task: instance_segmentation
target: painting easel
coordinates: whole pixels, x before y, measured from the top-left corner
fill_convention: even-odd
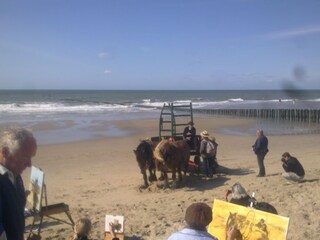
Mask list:
[[[30,190],[30,194],[28,195],[27,202],[31,205],[31,209],[26,210],[25,217],[33,217],[29,232],[28,233],[27,239],[41,239],[40,234],[42,227],[44,217],[50,218],[55,220],[59,222],[65,223],[69,225],[74,226],[74,222],[71,216],[70,210],[68,205],[64,203],[60,203],[48,205],[47,194],[46,186],[44,182],[44,174],[39,168],[32,167],[31,173]],[[66,214],[68,220],[61,219],[54,216],[58,214]],[[37,224],[37,228],[35,231],[36,226]]]

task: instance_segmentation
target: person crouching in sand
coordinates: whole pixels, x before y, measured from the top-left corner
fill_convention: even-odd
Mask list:
[[[286,152],[282,154],[282,160],[281,158],[282,166],[285,172],[281,174],[283,175],[282,176],[288,180],[296,182],[300,182],[304,177],[305,173],[304,169],[300,162],[295,157],[291,156],[289,152]]]

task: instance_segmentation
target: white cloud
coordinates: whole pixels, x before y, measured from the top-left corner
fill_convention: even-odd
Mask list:
[[[109,56],[110,55],[106,52],[102,52],[98,53],[98,55],[101,59],[102,58]]]
[[[320,33],[320,25],[316,26],[313,26],[305,27],[297,29],[286,30],[278,32],[277,32],[270,33],[264,36],[268,38],[269,39],[282,39],[294,37],[306,35],[318,33]]]
[[[104,71],[104,74],[108,74],[112,73],[112,71],[107,69]]]

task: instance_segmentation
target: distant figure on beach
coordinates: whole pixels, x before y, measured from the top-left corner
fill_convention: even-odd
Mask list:
[[[282,166],[285,172],[281,175],[288,180],[292,181],[297,182],[301,181],[304,177],[305,173],[304,169],[300,162],[299,163],[298,159],[292,156],[291,156],[289,152],[286,152],[282,154],[282,160],[281,158]]]
[[[183,134],[184,139],[186,140],[191,149],[194,149],[195,148],[195,144],[196,128],[194,127],[194,123],[191,121],[189,122],[187,127],[185,127]]]
[[[202,158],[205,165],[206,173],[206,177],[208,178],[212,178],[215,171],[214,168],[214,149],[211,149],[211,147],[209,150],[209,146],[213,147],[214,148],[214,145],[210,142],[209,137],[209,133],[205,130],[200,133],[201,139],[200,150],[200,154]],[[213,151],[211,153],[209,152],[210,149]],[[212,145],[208,145],[209,144],[210,144]]]
[[[212,208],[205,203],[193,203],[188,207],[186,211],[185,216],[186,227],[180,231],[175,233],[170,236],[167,240],[216,240],[218,239],[207,232],[207,227],[212,220]],[[233,225],[227,232],[227,236],[226,240],[236,240],[237,228]]]
[[[258,164],[259,168],[259,172],[257,176],[258,177],[263,177],[267,174],[265,172],[264,159],[269,150],[268,149],[268,139],[264,134],[263,130],[260,129],[256,131],[256,134],[257,138],[253,146],[252,145],[252,150],[253,150],[257,157]]]
[[[74,227],[74,233],[73,240],[89,240],[89,236],[92,229],[92,224],[89,218],[80,218],[76,223]]]
[[[228,202],[246,207],[252,207],[259,210],[275,214],[278,214],[276,208],[274,207],[270,204],[266,202],[260,202],[255,199],[255,198],[250,196],[245,189],[241,184],[237,182],[231,188],[231,190],[226,190],[225,193],[225,200]],[[231,193],[232,198],[228,201],[228,197]]]
[[[26,193],[21,175],[24,170],[32,165],[31,160],[36,154],[37,146],[36,140],[30,131],[22,128],[15,129],[12,129],[4,132],[0,138],[0,215],[0,239],[15,240],[24,240],[24,233],[25,223],[24,212],[26,201]]]
[[[213,161],[214,159],[213,164],[213,173],[215,173],[216,168],[220,167],[219,166],[217,158],[217,153],[218,143],[216,142],[216,138],[212,136],[209,136],[208,138],[211,143],[212,141],[213,146],[214,144]]]

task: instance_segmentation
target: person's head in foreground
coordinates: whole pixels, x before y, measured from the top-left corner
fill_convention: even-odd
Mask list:
[[[202,231],[206,231],[206,228],[212,220],[212,209],[207,204],[203,203],[192,203],[187,209],[185,215],[185,220],[189,228]]]
[[[88,239],[88,237],[91,231],[92,227],[92,225],[90,219],[86,218],[80,218],[76,223],[74,227],[74,240],[84,240]]]
[[[7,169],[12,172],[15,177],[21,174],[27,167],[31,167],[31,158],[35,156],[37,149],[37,145],[36,140],[33,135],[30,131],[23,128],[18,128],[16,129],[12,129],[8,131],[3,132],[0,139],[0,150],[1,148],[0,157],[0,163]]]

